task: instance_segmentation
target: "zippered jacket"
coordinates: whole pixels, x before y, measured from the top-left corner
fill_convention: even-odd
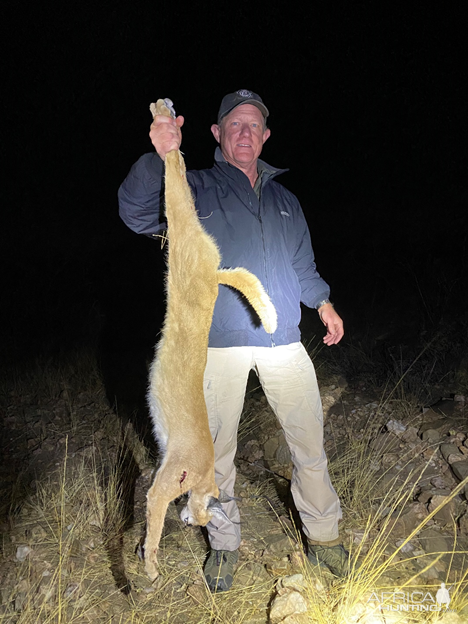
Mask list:
[[[187,172],[187,179],[195,199],[196,208],[205,230],[215,238],[222,257],[221,268],[243,267],[257,276],[270,296],[278,314],[278,329],[272,336],[266,333],[254,311],[238,291],[220,284],[209,337],[209,347],[261,346],[268,348],[300,341],[300,301],[312,309],[329,296],[329,287],[317,272],[308,227],[298,200],[293,194],[273,179],[285,170],[276,170],[259,159],[258,164],[261,181],[259,199],[248,178],[242,171],[226,162],[217,147],[214,168]],[[163,205],[163,187],[164,165],[157,153],[144,154],[133,166],[119,190],[120,217],[134,232],[156,237],[166,228]]]

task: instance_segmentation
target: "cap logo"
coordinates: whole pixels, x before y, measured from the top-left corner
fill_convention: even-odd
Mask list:
[[[242,90],[237,91],[237,94],[242,97],[245,98],[251,98],[253,95],[251,91],[242,89]]]

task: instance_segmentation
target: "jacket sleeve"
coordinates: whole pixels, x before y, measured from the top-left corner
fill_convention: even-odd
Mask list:
[[[119,209],[120,216],[127,226],[137,233],[150,236],[157,234],[166,229],[163,205],[164,188],[163,187],[164,163],[156,153],[149,153],[142,156],[133,166],[118,191]]]
[[[330,294],[330,289],[327,283],[322,279],[317,270],[308,226],[300,206],[298,206],[298,210],[296,226],[296,250],[292,262],[301,287],[301,302],[311,308],[316,308],[317,304],[323,300],[328,298]]]

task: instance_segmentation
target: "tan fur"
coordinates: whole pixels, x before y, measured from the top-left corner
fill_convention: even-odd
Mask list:
[[[181,514],[186,523],[204,525],[211,520],[213,512],[212,502],[220,495],[214,479],[214,449],[209,427],[203,389],[203,379],[207,358],[208,337],[219,284],[225,284],[240,290],[253,306],[267,331],[272,334],[276,328],[276,311],[258,279],[244,269],[218,270],[221,258],[215,242],[205,231],[199,221],[185,174],[185,163],[179,150],[167,154],[165,161],[165,197],[169,244],[167,282],[167,309],[162,336],[151,370],[148,397],[155,433],[164,457],[147,497],[147,532],[145,546],[145,569],[151,580],[157,577],[157,552],[168,503],[183,494],[190,492],[188,505]],[[170,114],[163,100],[158,100],[157,105],[150,106],[153,114]]]

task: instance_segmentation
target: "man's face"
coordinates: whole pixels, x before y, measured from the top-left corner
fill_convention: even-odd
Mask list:
[[[264,117],[258,108],[251,104],[244,104],[237,107],[224,118],[219,126],[215,124],[211,127],[212,133],[220,145],[224,157],[229,163],[243,170],[247,170],[256,165],[257,160],[261,153],[263,145],[270,135],[270,129],[264,129]]]

